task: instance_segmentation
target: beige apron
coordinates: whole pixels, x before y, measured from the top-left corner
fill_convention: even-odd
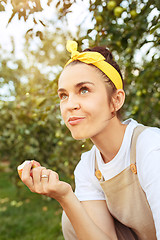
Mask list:
[[[97,160],[95,167],[95,174],[98,178],[99,174],[100,176],[99,180],[105,194],[106,198],[107,205],[110,212],[113,216],[115,220],[115,226],[118,238],[118,240],[156,240],[156,232],[154,223],[152,213],[144,192],[141,187],[137,176],[136,165],[136,142],[139,135],[146,127],[142,126],[135,127],[135,129],[132,137],[130,159],[130,166],[123,170],[122,172],[111,179],[106,181],[102,181],[102,177],[97,165]],[[67,217],[63,211],[62,222],[62,228],[65,240],[77,240],[75,232]]]
[[[152,213],[145,194],[140,185],[137,174],[136,165],[136,144],[139,134],[147,127],[141,126],[136,127],[132,136],[130,158],[130,166],[123,170],[122,172],[111,179],[100,183],[103,190],[105,194],[108,208],[113,217],[126,226],[132,229],[136,235],[135,239],[142,240],[156,240],[156,232],[154,223]],[[122,236],[124,231],[121,231],[123,227],[119,225],[117,229],[120,233]],[[120,237],[120,235],[118,239],[131,239],[125,235],[124,233],[124,237]]]

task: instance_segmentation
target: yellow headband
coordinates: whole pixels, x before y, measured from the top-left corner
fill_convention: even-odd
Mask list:
[[[70,63],[76,60],[89,64],[92,64],[99,68],[101,71],[105,73],[114,84],[117,90],[118,89],[123,89],[123,85],[121,76],[120,75],[116,69],[110,64],[108,62],[104,61],[106,59],[100,53],[96,52],[85,52],[79,53],[77,50],[78,45],[77,42],[69,40],[67,42],[66,48],[71,54],[71,59],[66,63],[65,67]]]

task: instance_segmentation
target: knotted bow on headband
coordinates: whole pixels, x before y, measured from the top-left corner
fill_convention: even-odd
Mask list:
[[[77,42],[69,40],[67,42],[66,48],[71,54],[71,59],[66,63],[65,67],[70,63],[74,61],[78,60],[87,64],[92,64],[99,68],[101,71],[105,73],[114,84],[117,89],[123,89],[123,85],[121,76],[120,75],[116,69],[110,64],[107,62],[103,60],[105,60],[104,56],[97,52],[85,52],[79,53],[77,50],[78,46]]]

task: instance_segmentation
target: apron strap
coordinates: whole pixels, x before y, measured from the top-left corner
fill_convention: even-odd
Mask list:
[[[148,128],[147,126],[140,125],[136,127],[133,132],[131,142],[130,158],[130,167],[132,172],[136,174],[137,174],[136,163],[136,145],[138,137],[144,130]]]
[[[144,130],[148,128],[148,126],[147,126],[140,125],[136,127],[133,132],[131,142],[130,159],[130,167],[131,171],[135,174],[137,174],[136,161],[136,145],[138,137]],[[101,173],[98,167],[97,159],[96,158],[96,153],[95,155],[95,175],[99,181],[104,181],[104,178]]]
[[[96,154],[95,155],[95,175],[100,182],[103,182],[105,180],[100,170],[99,170],[97,161]]]

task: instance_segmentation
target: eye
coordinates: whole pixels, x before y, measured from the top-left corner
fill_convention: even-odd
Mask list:
[[[60,101],[61,100],[65,100],[67,98],[67,94],[63,93],[59,94]]]
[[[89,92],[88,88],[86,87],[82,87],[80,90],[81,95],[82,94],[85,94]]]

